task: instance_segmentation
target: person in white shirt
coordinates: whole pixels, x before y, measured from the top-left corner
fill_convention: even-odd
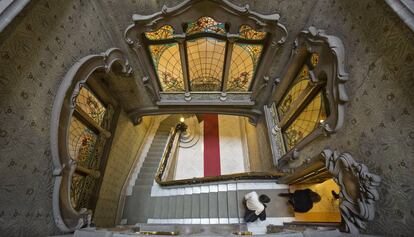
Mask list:
[[[262,195],[258,196],[258,195],[254,190],[253,192],[247,193],[245,196],[245,200],[246,212],[244,218],[245,222],[253,222],[257,220],[259,217],[261,221],[262,221],[266,219],[266,214],[265,210],[266,206],[265,203],[269,203],[270,202],[270,198],[266,195]]]

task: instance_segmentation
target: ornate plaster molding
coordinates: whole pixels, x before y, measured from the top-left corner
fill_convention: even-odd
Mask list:
[[[340,153],[327,149],[320,154],[325,158],[325,165],[328,172],[332,174],[336,183],[340,186],[340,209],[343,222],[345,226],[345,231],[354,234],[358,234],[360,229],[366,229],[366,221],[370,221],[374,219],[375,213],[375,203],[380,198],[377,189],[382,179],[377,175],[370,173],[365,165],[357,162],[353,158],[350,153]]]
[[[323,82],[319,77],[325,74],[326,80],[325,90],[328,101],[330,114],[314,131],[302,140],[292,149],[283,155],[281,164],[285,165],[289,160],[293,160],[305,146],[320,136],[327,136],[339,130],[343,125],[345,117],[345,105],[349,100],[346,90],[345,84],[348,80],[349,76],[346,70],[345,49],[341,39],[333,35],[329,35],[323,30],[311,26],[306,30],[300,32],[294,43],[292,50],[291,57],[284,73],[283,80],[277,86],[271,99],[268,104],[272,105],[273,103],[277,105],[282,99],[307,57],[313,53],[318,53],[319,57],[319,64],[311,71],[314,75],[311,82],[315,84]]]
[[[71,232],[85,225],[90,223],[91,211],[83,208],[77,212],[72,205],[70,199],[70,191],[72,175],[77,166],[76,161],[70,157],[69,152],[67,139],[69,130],[70,119],[74,111],[74,103],[81,87],[95,71],[102,71],[108,73],[112,72],[127,76],[131,75],[132,69],[123,52],[120,49],[112,48],[101,54],[87,56],[81,59],[72,66],[65,75],[57,92],[52,110],[50,139],[53,168],[54,185],[53,192],[53,214],[56,225],[62,232]]]
[[[414,30],[414,2],[409,0],[384,0],[401,19],[413,32]]]
[[[253,92],[261,90],[268,85],[267,81],[261,79],[268,78],[268,71],[278,48],[286,41],[287,35],[286,27],[279,22],[280,16],[278,13],[266,15],[256,12],[250,9],[249,5],[242,6],[238,6],[226,0],[186,0],[175,6],[171,7],[164,5],[160,11],[149,15],[134,14],[132,17],[134,23],[125,30],[124,36],[125,40],[136,53],[141,66],[144,77],[149,78],[151,82],[147,84],[152,89],[148,89],[154,96],[156,101],[161,102],[160,89],[156,79],[156,73],[153,69],[150,56],[144,46],[143,33],[147,31],[153,31],[166,24],[171,25],[175,30],[175,35],[180,36],[182,41],[185,36],[182,27],[183,22],[191,22],[203,16],[207,15],[221,22],[231,22],[228,35],[233,37],[238,35],[239,27],[244,24],[248,24],[257,30],[269,32],[270,34],[266,49],[262,56],[262,61],[259,65],[256,72],[255,79],[251,88]],[[259,93],[252,93],[251,101],[255,100]],[[186,100],[190,105],[192,102],[191,97],[186,96]],[[189,94],[186,88],[184,95]],[[227,100],[223,96],[221,100]]]

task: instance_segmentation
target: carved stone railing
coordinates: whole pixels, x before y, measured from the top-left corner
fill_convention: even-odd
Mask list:
[[[75,208],[71,201],[71,190],[72,180],[75,170],[81,171],[88,174],[98,176],[96,172],[89,171],[79,166],[77,161],[69,154],[69,143],[68,141],[71,119],[76,110],[76,97],[78,96],[80,89],[88,80],[94,72],[101,73],[108,73],[113,72],[119,75],[129,76],[132,71],[126,58],[121,50],[116,48],[112,48],[101,54],[87,56],[81,59],[73,65],[65,75],[57,92],[53,106],[51,119],[50,138],[53,167],[53,176],[54,180],[53,195],[53,214],[56,225],[63,232],[72,232],[90,223],[92,215],[92,211],[82,207]],[[109,131],[97,131],[107,138],[111,136]],[[103,85],[98,85],[102,91],[106,91]],[[110,99],[114,104],[117,101]],[[110,96],[102,92],[109,98]]]
[[[320,183],[331,178],[340,186],[340,194],[339,192],[340,202],[339,207],[342,219],[342,231],[354,234],[358,234],[360,229],[366,229],[366,222],[374,219],[375,213],[375,203],[379,198],[379,194],[376,188],[380,185],[381,179],[378,175],[370,173],[365,165],[357,162],[353,158],[349,152],[340,153],[329,149],[325,149],[315,158],[299,167],[291,174],[285,176],[277,181],[278,183],[287,184],[314,183]]]

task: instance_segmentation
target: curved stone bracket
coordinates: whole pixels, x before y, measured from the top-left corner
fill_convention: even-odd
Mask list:
[[[54,185],[53,192],[53,214],[56,225],[62,232],[71,232],[82,227],[90,222],[92,211],[85,209],[75,210],[72,205],[70,199],[70,189],[72,176],[77,163],[70,157],[69,152],[67,139],[69,131],[70,119],[74,110],[76,98],[79,93],[81,87],[95,71],[113,72],[120,75],[130,76],[132,72],[130,65],[123,52],[120,49],[112,48],[101,54],[86,56],[78,61],[68,70],[61,83],[56,95],[52,110],[50,135],[51,151],[52,156]]]
[[[322,152],[322,155],[325,159],[325,165],[328,172],[332,174],[336,183],[340,186],[340,196],[341,200],[340,205],[341,214],[345,227],[345,231],[355,234],[359,233],[359,229],[366,229],[366,221],[374,220],[375,212],[374,204],[380,198],[377,189],[382,179],[377,175],[370,173],[365,165],[357,162],[353,158],[350,153],[340,153],[327,149]],[[358,187],[355,189],[351,187]]]

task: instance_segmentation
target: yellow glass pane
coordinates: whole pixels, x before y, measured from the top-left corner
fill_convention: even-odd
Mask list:
[[[323,108],[323,102],[322,104],[323,97],[320,91],[305,108],[287,129],[284,133],[286,140],[286,144],[289,151],[292,148],[300,141],[308,135],[317,127],[319,123],[324,121],[326,118],[326,114]]]
[[[166,92],[171,92],[184,91],[184,84],[180,53],[179,52],[179,47],[177,43],[171,43],[173,44],[153,45],[149,46],[152,58],[154,63],[155,69],[157,73],[162,90]]]
[[[296,101],[301,94],[309,84],[309,79],[310,79],[308,66],[304,65],[294,81],[293,85],[289,90],[278,107],[279,115],[281,117],[289,110],[294,101]]]
[[[261,54],[263,46],[262,45],[244,44],[234,43],[231,61],[229,75],[227,82],[227,91],[248,91],[256,69],[257,64]]]
[[[213,18],[205,16],[198,19],[198,20],[194,22],[188,23],[186,31],[186,33],[190,35],[192,34],[204,32],[220,34],[226,34],[225,28],[225,24],[215,21]]]
[[[84,87],[81,87],[80,91],[77,97],[76,98],[76,105],[78,105],[83,111],[99,125],[101,125],[102,122],[105,114],[106,109],[103,105],[98,99],[95,95],[93,95],[91,91]]]
[[[214,38],[207,37],[205,38],[200,38],[195,40],[191,40],[187,41],[187,48],[189,72],[190,86],[192,91],[221,91],[221,85],[224,62],[225,48],[226,44],[225,41],[218,40]]]
[[[313,53],[311,56],[311,60],[310,60],[313,67],[316,67],[319,61],[319,55],[317,53]]]
[[[240,38],[242,38],[252,40],[263,40],[266,36],[266,32],[257,31],[250,27],[251,26],[246,25],[242,25],[239,30]]]
[[[93,157],[95,150],[94,150],[97,138],[97,134],[96,134],[80,121],[76,117],[72,117],[71,119],[69,131],[69,153],[71,158],[78,161],[82,163],[88,163],[87,161],[94,158]]]
[[[150,40],[156,40],[169,39],[173,38],[173,35],[174,31],[173,27],[169,25],[166,25],[162,27],[155,31],[145,32],[145,36]]]

